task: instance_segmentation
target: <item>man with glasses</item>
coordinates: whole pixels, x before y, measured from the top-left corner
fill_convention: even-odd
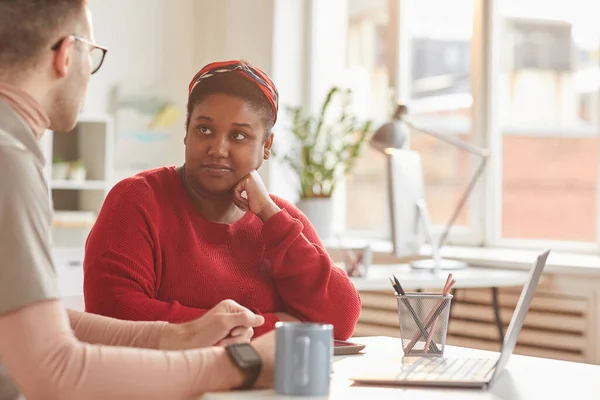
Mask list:
[[[78,36],[73,35],[69,35],[69,36],[62,38],[53,45],[51,49],[57,51],[66,39],[71,39],[83,43],[89,47],[90,54],[91,74],[92,75],[97,72],[100,68],[104,60],[104,58],[108,49],[102,46],[100,46],[88,40]]]
[[[0,400],[17,398],[22,395],[29,399],[48,398],[113,399],[187,398],[209,391],[272,385],[274,348],[273,336],[268,334],[249,344],[253,328],[263,323],[263,318],[231,301],[224,301],[199,319],[185,324],[122,321],[64,309],[60,301],[50,247],[51,209],[48,188],[43,176],[44,160],[38,141],[46,128],[68,132],[75,126],[90,78],[102,65],[107,49],[94,43],[90,13],[84,0],[0,0],[0,361]],[[166,351],[185,348],[190,350]]]

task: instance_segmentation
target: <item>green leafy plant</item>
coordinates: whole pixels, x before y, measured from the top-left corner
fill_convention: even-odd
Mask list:
[[[314,116],[304,115],[300,107],[288,107],[287,111],[291,113],[292,121],[291,129],[295,140],[290,151],[280,157],[292,168],[299,177],[300,185],[299,191],[302,199],[331,197],[338,180],[352,172],[362,147],[370,132],[371,121],[359,121],[357,117],[348,111],[351,97],[351,90],[333,87],[326,96],[318,115]],[[333,110],[332,106],[337,97],[340,101],[337,110]]]
[[[75,160],[70,163],[70,167],[73,168],[84,168],[85,166],[82,160]]]

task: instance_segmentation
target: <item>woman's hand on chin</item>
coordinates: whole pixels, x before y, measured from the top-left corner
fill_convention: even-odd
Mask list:
[[[254,170],[239,181],[234,188],[234,201],[237,207],[247,212],[251,212],[258,216],[264,222],[281,210],[270,197],[267,189],[257,170]]]

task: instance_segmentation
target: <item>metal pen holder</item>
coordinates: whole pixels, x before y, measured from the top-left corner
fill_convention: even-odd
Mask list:
[[[407,293],[403,295],[397,295],[400,335],[405,356],[418,356],[439,357],[443,356],[446,343],[452,295],[446,295],[431,293]]]

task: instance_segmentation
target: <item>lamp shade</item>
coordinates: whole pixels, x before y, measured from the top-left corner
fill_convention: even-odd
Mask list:
[[[402,118],[407,112],[406,106],[402,104],[399,104],[396,110],[392,121],[386,123],[376,130],[370,141],[370,145],[379,151],[384,152],[389,148],[394,148],[398,149],[403,147],[409,136],[409,131],[408,127]]]

